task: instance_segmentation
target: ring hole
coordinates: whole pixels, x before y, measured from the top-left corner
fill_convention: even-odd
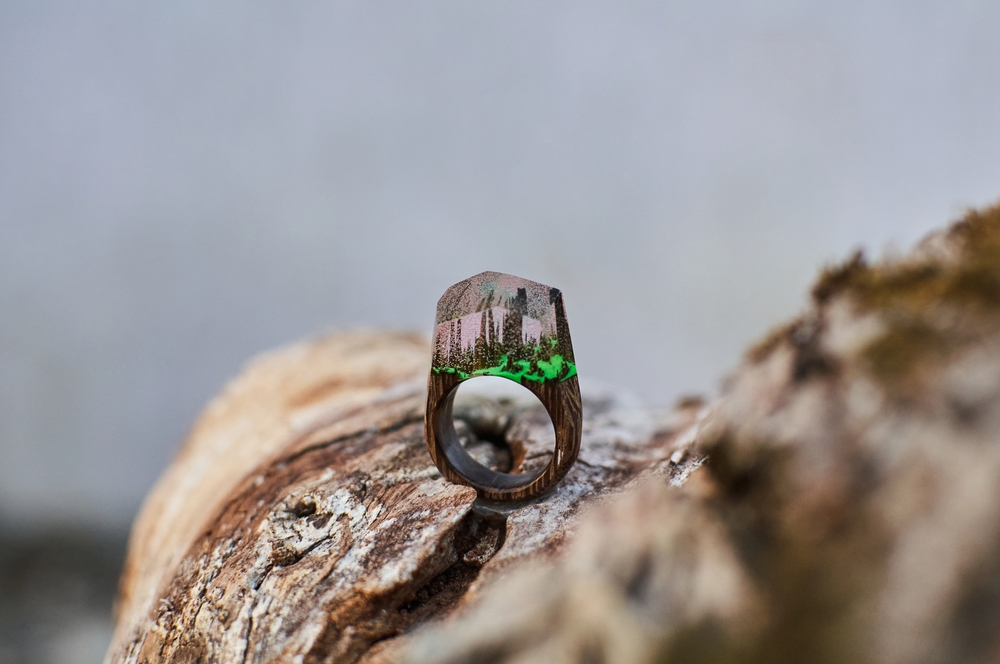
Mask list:
[[[547,412],[542,404],[532,392],[518,383],[501,377],[483,376],[465,381],[459,385],[454,402],[454,424],[460,442],[472,458],[482,465],[499,472],[518,474],[540,470],[549,464],[555,445],[555,431]]]

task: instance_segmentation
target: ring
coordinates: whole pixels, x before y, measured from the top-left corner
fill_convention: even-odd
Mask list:
[[[582,407],[576,368],[561,291],[538,283],[498,272],[484,272],[451,286],[438,301],[425,419],[425,437],[432,458],[446,480],[476,488],[480,497],[492,500],[521,500],[539,496],[559,482],[578,458],[582,429]],[[556,446],[548,466],[534,473],[514,474],[495,471],[475,461],[460,444],[453,422],[453,401],[460,383],[479,376],[498,376],[517,382],[532,392],[546,408],[556,433]]]

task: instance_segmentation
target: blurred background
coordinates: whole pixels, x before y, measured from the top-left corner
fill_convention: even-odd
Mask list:
[[[630,389],[654,405],[691,393],[711,395],[748,343],[803,307],[815,271],[858,247],[903,250],[929,230],[1000,197],[1000,4],[989,0],[796,2],[369,2],[169,2],[0,0],[0,662],[98,662],[110,636],[109,609],[130,520],[200,410],[249,357],[265,349],[334,328],[363,326],[430,330],[436,299],[448,285],[485,269],[510,272],[563,289],[581,374]]]

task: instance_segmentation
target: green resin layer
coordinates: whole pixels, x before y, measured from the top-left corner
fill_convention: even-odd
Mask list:
[[[526,381],[542,383],[548,380],[564,381],[578,374],[575,363],[566,360],[559,354],[552,355],[548,360],[537,360],[533,362],[523,359],[511,362],[507,354],[503,354],[498,365],[475,370],[468,372],[452,366],[432,367],[433,373],[456,374],[463,380],[478,376],[497,376],[505,378],[521,383]]]

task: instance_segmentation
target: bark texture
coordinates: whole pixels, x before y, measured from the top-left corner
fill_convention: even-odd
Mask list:
[[[577,524],[582,506],[654,475],[678,482],[699,462],[682,451],[691,441],[701,408],[697,403],[662,417],[644,410],[613,394],[591,394],[585,399],[585,452],[556,491],[537,501],[513,506],[475,505],[476,491],[442,480],[425,447],[422,420],[430,347],[422,337],[372,332],[333,335],[257,359],[210,405],[172,466],[151,494],[135,524],[120,594],[117,629],[108,662],[317,662],[392,661],[404,650],[414,627],[451,612],[476,595],[481,587],[524,561],[557,556]],[[553,442],[544,409],[506,400],[472,400],[456,408],[459,428],[473,454],[494,467],[530,470],[545,464]]]
[[[911,254],[872,265],[860,255],[820,275],[809,311],[754,346],[710,409],[692,401],[660,415],[612,394],[584,394],[584,433],[580,460],[554,494],[506,510],[476,503],[474,491],[442,481],[424,449],[420,420],[429,350],[421,338],[373,333],[338,335],[275,353],[256,362],[211,405],[177,460],[153,492],[135,526],[109,662],[679,662],[997,662],[1000,652],[1000,209],[979,212],[922,242]],[[469,402],[462,416],[470,449],[495,466],[533,467],[550,448],[542,412],[496,401]],[[510,453],[490,442],[506,437]]]

